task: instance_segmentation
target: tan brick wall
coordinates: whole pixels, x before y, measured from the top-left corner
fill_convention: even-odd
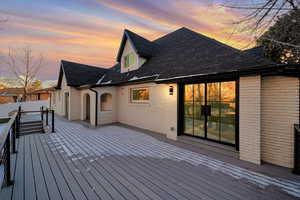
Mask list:
[[[260,105],[261,101],[261,76],[252,76],[250,77],[240,77],[240,87],[239,91],[240,95],[239,125],[240,143],[240,159],[255,163],[256,164],[261,164],[261,119],[260,121],[261,113],[261,109]]]
[[[274,76],[270,77],[264,77],[262,80],[262,116],[261,120],[262,126],[262,160],[267,162],[286,167],[293,168],[293,154],[294,138],[293,125],[299,122],[299,82],[298,78]]]

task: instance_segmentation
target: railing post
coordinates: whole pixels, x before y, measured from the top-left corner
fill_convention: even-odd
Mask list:
[[[4,178],[3,187],[6,187],[11,185],[12,184],[11,177],[11,170],[10,166],[11,162],[10,155],[11,154],[10,151],[10,135],[6,138],[4,152],[5,156],[4,154],[5,159],[4,164]]]
[[[55,131],[55,126],[54,122],[55,124],[54,119],[54,110],[50,111],[52,112],[52,133],[56,132]]]
[[[48,126],[48,112],[49,112],[48,108],[46,108],[46,126]]]
[[[295,125],[294,130],[294,166],[293,173],[296,174],[300,175],[300,157],[299,159],[300,155],[300,136],[299,125]]]
[[[15,123],[16,125],[16,118],[12,126],[12,127],[11,131],[12,129],[12,153],[16,153],[16,128]]]
[[[20,126],[21,112],[21,106],[19,106],[19,109],[16,117],[16,121],[14,122],[16,122],[15,127],[16,125],[16,137],[19,138],[20,132]]]
[[[42,122],[44,118],[43,113],[43,105],[41,108],[41,120]]]

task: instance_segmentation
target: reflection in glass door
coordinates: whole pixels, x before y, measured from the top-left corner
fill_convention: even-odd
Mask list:
[[[200,137],[228,144],[235,145],[235,141],[236,135],[235,136],[236,128],[235,122],[236,116],[236,81],[229,81],[227,82],[201,83],[202,84],[191,84],[185,85],[184,90],[184,128],[183,132],[186,134]]]
[[[204,137],[205,135],[205,115],[201,114],[201,109],[205,104],[205,84],[188,84],[190,85],[185,85],[184,92],[184,132],[185,134],[198,136]]]
[[[205,104],[205,84],[194,84],[194,104],[193,106],[194,114],[193,118],[194,122],[193,126],[194,130],[194,135],[197,136],[204,137],[205,135],[205,115],[201,112],[203,107]]]

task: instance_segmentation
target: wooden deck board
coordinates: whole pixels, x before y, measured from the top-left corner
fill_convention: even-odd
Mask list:
[[[24,155],[24,180],[25,180],[24,184],[25,188],[24,189],[25,199],[30,199],[35,200],[36,198],[37,193],[36,192],[36,183],[33,167],[33,163],[35,163],[37,159],[38,158],[33,159],[34,156],[36,156],[32,154],[31,149],[32,141],[31,136],[27,137],[24,137],[24,146],[25,150]],[[36,174],[37,177],[40,174]]]
[[[25,137],[20,137],[18,140],[19,145],[18,146],[17,160],[15,173],[14,180],[13,190],[12,197],[13,200],[17,200],[24,199],[25,195],[24,194],[25,190],[24,192],[25,185],[23,184],[25,183],[24,176],[24,171],[25,147]]]
[[[61,170],[57,164],[55,159],[54,158],[47,145],[45,144],[43,144],[42,146],[41,141],[43,137],[40,137],[36,136],[36,139],[37,145],[44,153],[48,162],[48,164],[51,170],[56,181],[57,186],[59,189],[62,199],[74,200],[75,199],[72,193],[68,184],[65,179],[63,174]]]
[[[63,175],[73,194],[75,199],[86,200],[88,200],[87,199],[81,187],[76,180],[70,170],[66,165],[64,161],[61,159],[60,155],[57,155],[61,152],[54,152],[50,151],[55,159],[59,169],[60,169]],[[49,149],[50,147],[47,143],[48,147]]]
[[[58,188],[58,185],[53,174],[49,164],[47,160],[43,150],[40,144],[37,140],[38,140],[37,136],[32,135],[32,141],[34,145],[32,146],[32,150],[37,152],[40,162],[44,177],[45,183],[46,184],[50,199],[60,200],[62,199],[61,196],[60,192]]]
[[[93,189],[93,188],[84,176],[83,177],[82,170],[79,170],[78,168],[70,158],[68,157],[63,156],[61,153],[58,153],[54,155],[57,155],[58,160],[61,160],[69,171],[70,173],[70,175],[72,175],[76,181],[76,182],[83,192],[87,199],[100,199],[97,195]]]
[[[35,147],[35,144],[33,139],[34,135],[30,135],[27,137],[24,138],[30,138],[30,143],[32,156],[32,160],[33,166],[34,176],[36,188],[36,193],[37,199],[49,200],[50,199],[49,194],[44,175],[39,157]]]
[[[69,127],[58,123],[56,128],[57,132],[53,134],[38,134],[23,136],[17,140],[17,147],[18,153],[12,155],[12,176],[15,185],[0,190],[0,200],[7,200],[96,200],[136,200],[140,199],[147,200],[187,200],[210,199],[214,200],[261,199],[297,199],[277,188],[271,187],[261,188],[257,185],[228,175],[219,170],[214,170],[206,166],[198,165],[188,162],[191,158],[180,160],[187,154],[181,149],[169,149],[162,144],[143,136],[137,135],[133,132],[127,134],[131,139],[124,138],[124,133],[112,133],[112,135],[105,133],[97,133],[102,129],[97,130],[89,129],[76,126],[72,123],[68,123]],[[181,159],[174,159],[172,155],[176,155]],[[130,142],[136,138],[139,142]],[[287,180],[284,184],[290,184]]]

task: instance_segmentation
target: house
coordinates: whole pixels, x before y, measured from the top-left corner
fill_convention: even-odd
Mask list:
[[[14,103],[18,101],[19,99],[20,101],[23,95],[24,91],[24,89],[22,88],[3,88],[1,89],[0,90],[0,104]]]
[[[117,54],[117,64],[110,68],[100,68],[62,60],[57,87],[52,96],[53,107],[58,115],[64,116],[70,120],[84,120],[96,126],[118,122],[160,133],[171,139],[176,140],[183,135],[199,138],[198,142],[205,141],[214,142],[234,148],[238,153],[240,159],[259,164],[263,162],[271,163],[281,166],[292,168],[294,161],[294,140],[293,125],[299,122],[299,66],[275,64],[262,57],[238,50],[186,28],[182,28],[153,41],[148,40],[126,29]]]
[[[40,89],[31,91],[27,93],[26,101],[35,101],[44,100],[48,100],[50,99],[51,91],[55,90],[53,89],[55,88],[43,88],[45,89]]]

